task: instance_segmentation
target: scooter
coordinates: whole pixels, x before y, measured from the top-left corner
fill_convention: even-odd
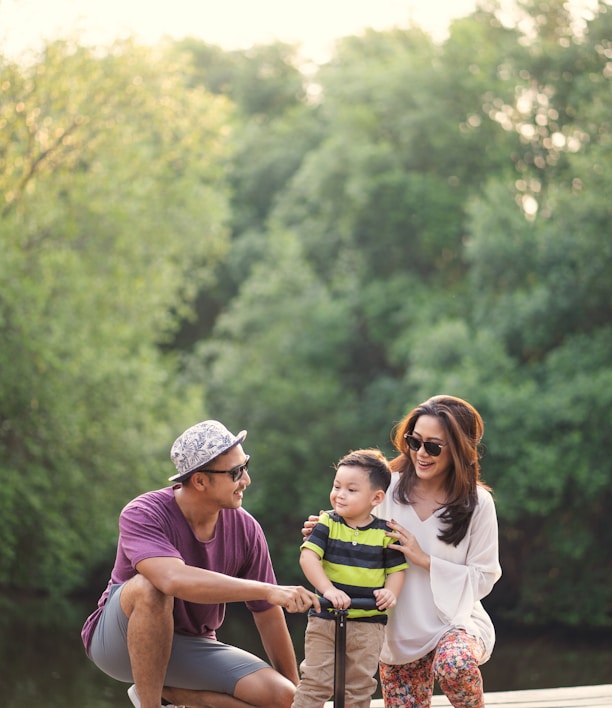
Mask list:
[[[334,708],[345,708],[346,659],[346,638],[348,609],[337,609],[326,599],[320,597],[319,599],[322,610],[328,610],[335,615],[335,641],[334,664],[334,696],[333,700]],[[352,598],[350,607],[349,609],[354,609],[371,610],[376,608],[376,601],[374,597],[368,598]]]

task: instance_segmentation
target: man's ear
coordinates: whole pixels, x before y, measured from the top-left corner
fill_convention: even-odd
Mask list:
[[[188,484],[191,484],[196,490],[200,491],[206,488],[210,479],[202,472],[197,472],[192,475],[188,481]]]

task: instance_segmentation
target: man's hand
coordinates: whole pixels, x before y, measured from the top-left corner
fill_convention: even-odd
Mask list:
[[[268,598],[268,602],[282,607],[288,612],[292,613],[305,612],[313,606],[317,613],[321,611],[319,600],[315,594],[301,586],[284,586],[270,585],[270,594]]]

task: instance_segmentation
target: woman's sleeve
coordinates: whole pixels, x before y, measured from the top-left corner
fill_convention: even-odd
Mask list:
[[[469,527],[467,536],[456,548],[438,540],[437,548],[445,547],[439,555],[431,554],[430,580],[435,604],[441,619],[452,624],[460,623],[471,615],[475,604],[490,593],[495,583],[501,576],[498,547],[498,528],[496,512],[492,496],[485,490],[479,489],[479,500]]]

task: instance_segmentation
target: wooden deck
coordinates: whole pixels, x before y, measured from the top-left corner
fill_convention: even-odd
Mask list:
[[[493,692],[485,693],[485,706],[493,708],[612,708],[612,684],[602,685],[515,691]],[[447,708],[452,705],[445,696],[435,695],[432,702],[432,708]],[[383,699],[376,699],[371,702],[371,708],[384,708]],[[326,708],[333,708],[333,701],[325,704]]]

